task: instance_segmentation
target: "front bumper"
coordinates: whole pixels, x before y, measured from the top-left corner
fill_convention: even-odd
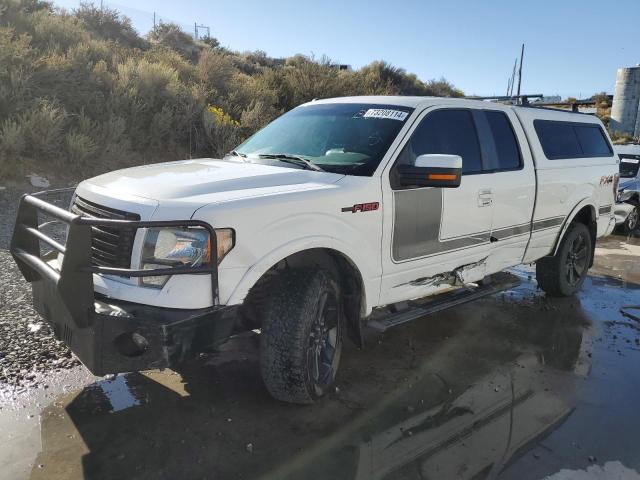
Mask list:
[[[21,199],[11,244],[11,252],[23,275],[32,285],[35,308],[53,328],[57,337],[62,340],[94,374],[99,375],[174,366],[206,347],[222,341],[236,333],[236,307],[216,306],[217,296],[216,237],[211,226],[203,222],[193,220],[175,221],[144,221],[114,220],[76,215],[32,195],[26,195]],[[203,267],[184,267],[140,270],[94,266],[91,261],[91,227],[97,225],[106,225],[113,228],[138,228],[172,226],[197,226],[209,230],[212,243],[212,257],[210,265]],[[93,273],[134,277],[188,274],[210,275],[214,305],[208,308],[189,310],[162,308],[95,297],[93,281]],[[68,226],[66,245],[62,244],[44,233],[46,223],[39,224],[38,214],[44,215]],[[52,260],[60,253],[64,256],[59,270]],[[40,243],[47,245],[52,250],[43,256]]]
[[[105,299],[95,299],[93,311],[88,311],[81,327],[70,315],[58,292],[56,284],[46,279],[32,281],[34,307],[51,326],[57,338],[63,341],[88,369],[95,375],[174,367],[210,346],[224,341],[237,332],[237,306],[218,306],[195,310],[168,309]]]

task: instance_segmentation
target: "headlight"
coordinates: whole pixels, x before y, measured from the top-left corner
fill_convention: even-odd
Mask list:
[[[208,231],[202,228],[184,227],[180,228],[149,228],[146,232],[142,250],[141,263],[141,269],[153,269],[177,267],[197,267],[209,265],[211,261],[211,244]],[[217,249],[217,263],[219,264],[225,256],[234,246],[234,233],[233,229],[215,229]],[[153,276],[151,277],[141,277],[141,283],[145,285],[161,287],[167,282],[169,276]]]

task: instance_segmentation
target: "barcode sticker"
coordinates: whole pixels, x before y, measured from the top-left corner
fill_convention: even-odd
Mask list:
[[[388,109],[368,109],[363,116],[363,118],[372,118],[389,119],[401,121],[404,121],[408,115],[408,112],[398,110]]]

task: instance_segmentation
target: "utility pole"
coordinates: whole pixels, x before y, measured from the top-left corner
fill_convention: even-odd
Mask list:
[[[521,49],[520,66],[519,64],[518,82],[517,95],[519,100],[521,89],[522,69],[522,67],[524,51],[525,44],[523,42]]]
[[[156,28],[156,13],[154,10],[153,15],[153,25],[155,31]]]
[[[198,23],[194,23],[194,39],[198,40],[198,29],[205,29],[207,33],[206,34],[207,38],[210,37],[210,27],[207,26],[203,24],[201,25],[196,24]]]

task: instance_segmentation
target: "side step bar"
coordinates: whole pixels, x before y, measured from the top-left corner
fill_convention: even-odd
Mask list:
[[[515,275],[505,272],[500,272],[487,277],[477,286],[465,286],[453,291],[427,297],[410,302],[410,306],[406,309],[401,311],[385,313],[374,313],[366,324],[367,328],[381,333],[395,327],[400,326],[429,314],[431,314],[515,287],[520,284],[520,279]]]

